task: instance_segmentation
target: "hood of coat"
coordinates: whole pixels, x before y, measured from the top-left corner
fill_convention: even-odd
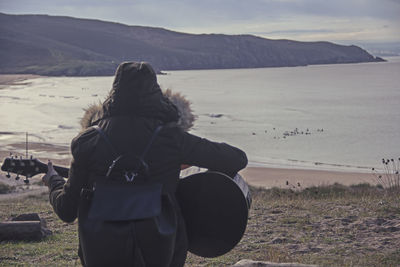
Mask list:
[[[108,96],[103,103],[103,116],[121,116],[146,117],[159,120],[165,123],[173,122],[178,120],[179,116],[177,108],[164,96],[157,82],[156,74],[150,64],[143,62],[124,62],[119,65],[117,69],[112,87]]]
[[[106,117],[119,116],[145,117],[159,120],[165,123],[177,123],[183,129],[187,131],[192,127],[195,119],[190,106],[190,102],[179,93],[174,93],[170,90],[162,91],[157,82],[156,74],[150,64],[143,62],[124,62],[119,65],[117,69],[112,87],[108,96],[103,103],[93,104],[87,108],[81,122],[82,130],[94,124],[98,120]]]
[[[188,131],[192,128],[197,117],[193,113],[191,106],[191,102],[187,99],[179,92],[173,92],[169,89],[162,91],[164,97],[165,97],[176,107],[178,111],[179,117],[176,123],[178,127],[179,127],[185,131]],[[84,111],[84,115],[81,120],[80,123],[83,130],[95,124],[95,122],[104,117],[103,104],[99,102],[100,103],[95,103],[88,106]]]

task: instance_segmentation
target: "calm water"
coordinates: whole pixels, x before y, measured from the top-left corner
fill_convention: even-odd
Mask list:
[[[304,67],[226,70],[176,71],[157,77],[162,87],[181,92],[192,101],[194,111],[199,117],[192,132],[213,140],[229,142],[240,147],[246,151],[252,164],[281,167],[292,167],[334,169],[367,171],[371,167],[379,167],[381,158],[400,157],[400,58],[392,58],[388,63],[377,63],[336,65],[323,65]],[[79,130],[79,119],[83,113],[82,109],[90,103],[103,100],[111,85],[113,77],[68,78],[67,77],[33,79],[28,86],[24,85],[11,86],[0,91],[0,131],[20,133],[16,135],[0,134],[0,146],[24,140],[24,132],[29,131],[31,141],[67,145]]]

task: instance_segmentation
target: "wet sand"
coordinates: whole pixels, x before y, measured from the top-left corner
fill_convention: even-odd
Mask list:
[[[345,185],[350,185],[364,183],[376,184],[372,173],[363,173],[317,170],[293,169],[258,167],[248,167],[239,172],[250,185],[268,188],[274,187],[300,189],[312,186],[327,185],[337,183]],[[33,156],[39,158],[43,163],[50,159],[57,165],[68,167],[71,159],[69,147],[58,146],[49,144],[43,144],[35,143],[30,145],[30,152],[34,152]],[[13,155],[25,157],[24,150],[25,144],[20,144],[12,144],[7,147],[12,149]],[[10,152],[3,148],[0,148],[0,161],[9,156]],[[21,153],[14,153],[17,151]]]
[[[26,85],[30,84],[30,81],[26,81],[28,80],[38,78],[42,76],[30,74],[0,74],[0,90],[8,87],[11,85]]]
[[[294,169],[271,168],[257,167],[248,167],[240,172],[241,174],[248,183],[252,185],[268,188],[274,187],[299,189],[312,186],[327,185],[337,183],[345,185],[349,185],[365,183],[375,184],[374,175],[372,173],[359,173],[335,171],[316,170]]]
[[[28,79],[32,79],[37,78],[42,76],[37,75],[27,74],[0,74],[0,89],[4,88],[10,85],[17,84],[25,84],[22,82]]]

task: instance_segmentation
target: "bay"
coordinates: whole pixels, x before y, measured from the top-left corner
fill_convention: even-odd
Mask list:
[[[166,75],[159,75],[158,80],[161,86],[183,94],[191,101],[194,112],[198,116],[192,133],[220,142],[227,142],[242,148],[247,154],[252,165],[258,166],[369,171],[371,167],[380,167],[381,158],[398,158],[400,154],[400,58],[390,58],[388,62],[355,64],[329,65],[318,65],[303,67],[220,70],[168,71]],[[28,84],[8,86],[0,91],[0,145],[5,148],[8,144],[25,141],[25,132],[29,132],[30,140],[34,142],[50,143],[67,146],[75,135],[80,131],[79,120],[83,114],[83,109],[91,103],[101,101],[105,98],[111,86],[113,77],[44,77],[30,80]]]

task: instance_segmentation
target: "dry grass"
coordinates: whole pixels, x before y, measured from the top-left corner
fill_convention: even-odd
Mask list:
[[[253,202],[247,229],[243,238],[236,248],[222,257],[207,259],[188,254],[187,266],[228,266],[243,258],[279,262],[296,262],[329,266],[400,266],[400,196],[384,189],[367,185],[347,187],[336,184],[332,186],[308,188],[302,191],[295,191],[284,189],[264,189],[252,188]],[[0,266],[26,265],[51,266],[55,265],[68,266],[79,265],[77,254],[77,224],[66,224],[56,218],[48,201],[47,193],[33,197],[0,201],[1,221],[15,214],[36,212],[48,222],[48,226],[55,234],[41,242],[0,242]]]
[[[54,213],[48,201],[48,193],[41,193],[43,194],[27,197],[0,201],[0,220],[5,220],[11,217],[24,213],[38,213],[40,217],[45,219],[48,227],[54,234],[41,242],[27,242],[23,241],[15,242],[4,241],[0,243],[0,266],[81,266],[77,256],[77,247],[78,243],[77,232],[77,223],[71,224],[67,224],[60,221]]]
[[[381,185],[384,188],[395,192],[400,193],[400,158],[396,159],[382,159],[382,171],[377,171],[374,167],[372,170],[375,177],[375,179],[376,183]]]
[[[299,191],[274,188],[269,190],[253,188],[253,204],[247,229],[244,238],[234,250],[220,258],[207,260],[191,255],[188,260],[189,266],[215,266],[228,265],[244,258],[267,261],[280,262],[296,262],[326,266],[400,266],[400,198],[398,194],[391,193],[386,190],[364,184],[348,187],[336,184],[331,186],[314,187]]]
[[[2,182],[0,182],[0,194],[7,194],[12,192],[15,191],[15,186],[13,186],[6,184]]]

